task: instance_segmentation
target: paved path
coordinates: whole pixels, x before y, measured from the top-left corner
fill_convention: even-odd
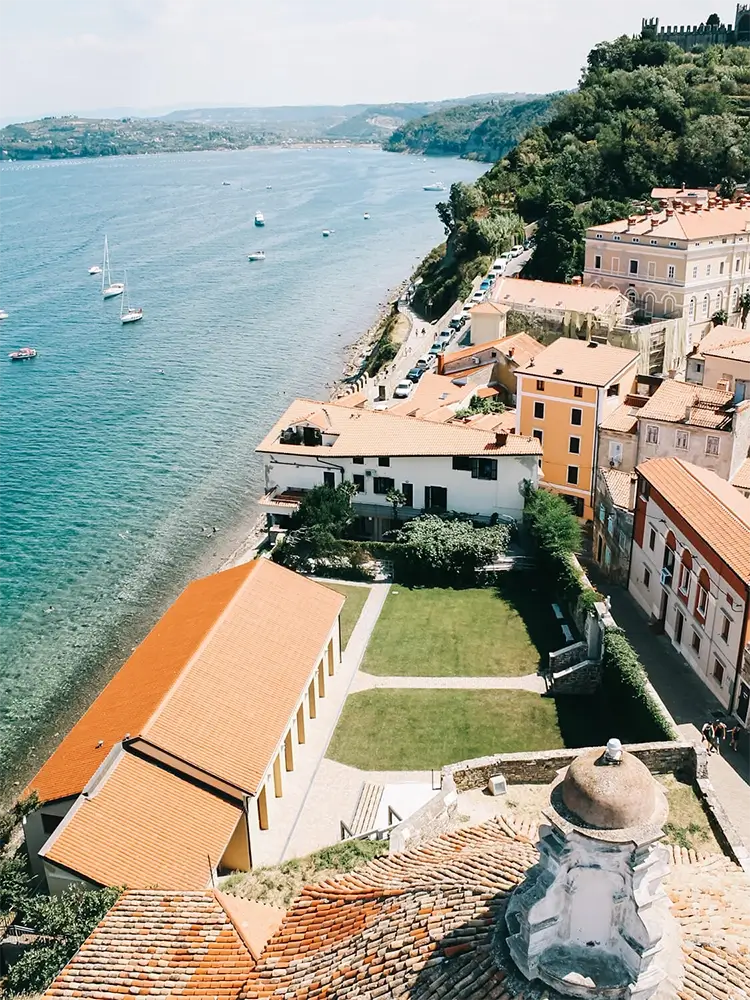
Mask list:
[[[543,694],[546,690],[544,679],[536,674],[511,677],[485,677],[467,676],[451,677],[391,676],[374,675],[361,671],[355,679],[352,688],[352,692],[376,688],[420,689],[504,689],[523,690]]]
[[[611,597],[614,618],[625,631],[646,669],[649,679],[675,721],[682,737],[700,746],[700,727],[716,713],[724,711],[722,706],[691,668],[679,655],[667,638],[653,633],[644,614],[630,595],[623,588],[606,585]],[[721,753],[709,756],[709,776],[721,803],[740,836],[750,851],[750,734],[744,734],[739,752],[730,751],[728,742],[721,744]]]

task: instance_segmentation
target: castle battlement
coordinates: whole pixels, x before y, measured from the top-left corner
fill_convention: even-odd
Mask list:
[[[741,46],[750,46],[750,4],[737,4],[734,23],[718,23],[710,19],[697,25],[660,25],[659,18],[642,18],[641,37],[674,43],[687,52],[696,47],[705,47],[710,45]]]

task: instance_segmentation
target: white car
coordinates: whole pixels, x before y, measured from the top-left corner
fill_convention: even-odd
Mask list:
[[[514,257],[520,256],[524,251],[523,245],[514,245],[511,249],[510,253]]]
[[[478,290],[473,293],[472,299],[473,305],[483,301],[485,297],[484,291]]]
[[[398,383],[394,390],[393,397],[397,399],[403,399],[408,398],[415,385],[409,380],[405,380]]]
[[[436,362],[434,356],[427,355],[422,357],[421,357],[416,361],[414,366],[415,368],[428,369]]]

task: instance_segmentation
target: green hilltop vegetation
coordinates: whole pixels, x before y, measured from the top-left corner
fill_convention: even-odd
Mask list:
[[[493,162],[506,154],[532,126],[544,123],[550,116],[555,95],[546,95],[541,97],[467,104],[450,107],[409,121],[394,131],[384,144],[386,150],[397,152],[421,152],[427,155],[453,155]]]
[[[567,281],[582,270],[585,227],[610,221],[650,204],[650,190],[655,186],[720,184],[723,196],[730,196],[738,183],[750,181],[750,49],[716,46],[697,53],[686,53],[670,42],[624,37],[598,45],[590,52],[578,90],[555,101],[549,121],[533,128],[474,185],[453,185],[449,200],[436,206],[446,230],[446,243],[432,251],[416,272],[422,279],[414,302],[425,316],[438,316],[457,298],[468,294],[471,280],[515,240],[525,224],[538,222],[535,252],[524,275],[549,280]]]

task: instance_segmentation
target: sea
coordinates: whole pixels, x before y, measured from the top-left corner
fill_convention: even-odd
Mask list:
[[[7,793],[34,767],[191,578],[217,569],[258,519],[263,469],[253,449],[293,396],[327,397],[330,384],[341,374],[345,348],[367,329],[387,295],[444,236],[434,205],[446,195],[422,190],[425,183],[475,180],[486,168],[468,161],[397,155],[374,149],[311,147],[2,164],[0,176],[0,308],[9,314],[0,327],[0,787]],[[87,275],[89,266],[100,263],[107,234],[114,281],[127,276],[130,303],[145,310],[141,323],[120,325],[120,298],[102,300],[100,277]],[[34,361],[10,363],[6,352],[28,345],[38,349]],[[267,260],[251,264],[247,253],[263,248]],[[265,228],[254,227],[255,211],[265,214]]]

